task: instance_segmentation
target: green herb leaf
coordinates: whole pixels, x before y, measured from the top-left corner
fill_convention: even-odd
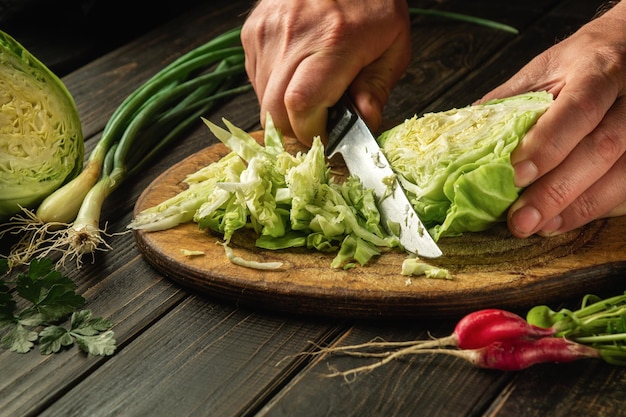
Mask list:
[[[111,321],[98,317],[92,317],[91,310],[76,311],[85,303],[85,299],[75,292],[76,285],[69,278],[54,270],[52,261],[48,258],[32,260],[27,272],[18,274],[14,283],[0,277],[0,330],[5,331],[0,340],[0,347],[20,353],[28,353],[38,342],[41,354],[55,353],[75,343],[85,352],[96,355],[111,355],[115,350],[114,333],[109,329],[114,325]],[[31,304],[17,313],[15,295],[19,296]],[[72,314],[69,330],[59,325],[59,322],[68,318]],[[0,273],[6,274],[8,269],[6,260],[0,260]]]
[[[12,296],[10,292],[10,288],[1,281],[0,282],[0,328],[10,323],[14,322],[14,312],[16,308],[16,303]]]
[[[116,342],[113,331],[108,331],[98,335],[90,336],[74,335],[76,339],[76,342],[81,349],[86,352],[93,355],[112,355],[116,348]]]
[[[61,347],[70,346],[75,342],[69,331],[61,326],[54,325],[47,327],[39,333],[39,338],[40,352],[43,354],[48,354],[55,353],[61,350]]]
[[[91,311],[87,310],[82,310],[72,314],[71,322],[71,326],[69,330],[61,326],[56,325],[48,326],[39,333],[39,338],[40,350],[42,354],[49,354],[58,352],[64,347],[72,346],[75,342],[85,352],[95,355],[110,355],[114,353],[116,347],[115,345],[114,332],[109,330],[113,324],[111,321],[98,317],[92,317]]]
[[[74,334],[87,335],[85,336],[95,335],[103,331],[109,330],[113,325],[112,321],[99,317],[92,317],[91,311],[87,310],[82,310],[72,315],[71,324],[71,332]]]
[[[76,285],[70,279],[54,269],[51,259],[39,259],[32,261],[27,274],[19,274],[16,280],[16,288],[18,295],[34,304],[30,309],[34,312],[39,312],[42,316],[42,322],[52,322],[58,320],[75,311],[85,303],[85,299],[75,292]]]
[[[58,320],[75,311],[85,303],[85,299],[73,291],[58,285],[53,285],[49,290],[44,298],[39,305],[38,310],[51,321]]]
[[[28,329],[17,322],[6,335],[2,337],[0,343],[3,348],[20,353],[26,353],[31,350],[38,336],[36,332]]]

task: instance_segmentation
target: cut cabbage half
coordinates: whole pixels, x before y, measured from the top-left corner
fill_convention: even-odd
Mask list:
[[[458,235],[464,232],[482,231],[505,219],[506,210],[517,198],[521,190],[514,185],[510,156],[528,131],[553,102],[553,96],[546,92],[532,92],[508,98],[495,100],[482,104],[442,112],[428,113],[420,117],[414,117],[380,135],[378,140],[420,217],[436,241],[442,236]]]
[[[12,37],[0,30],[0,222],[21,211],[21,207],[32,208],[55,190],[78,174],[82,168],[84,153],[83,135],[77,109],[74,100],[62,81]]]

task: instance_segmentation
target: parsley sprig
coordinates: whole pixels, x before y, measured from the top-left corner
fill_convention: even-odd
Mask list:
[[[37,343],[42,354],[55,353],[76,343],[83,352],[95,355],[112,355],[117,347],[112,329],[113,323],[106,319],[93,316],[90,310],[79,310],[85,303],[85,299],[76,292],[76,286],[74,282],[53,268],[52,260],[44,258],[32,260],[26,272],[18,273],[14,280],[11,280],[7,261],[0,258],[0,347],[19,353],[28,353]],[[19,308],[16,296],[22,299],[19,305],[26,304],[25,308]],[[70,318],[69,329],[61,325]]]

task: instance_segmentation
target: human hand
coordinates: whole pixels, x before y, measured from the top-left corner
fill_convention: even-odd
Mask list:
[[[508,225],[512,234],[518,237],[527,237],[533,234],[554,235],[575,229],[595,219],[626,214],[626,30],[626,2],[621,2],[602,16],[588,23],[571,36],[540,54],[509,80],[486,95],[481,101],[531,91],[546,90],[554,94],[556,100],[529,132],[512,155],[511,160],[515,170],[515,181],[518,186],[527,187],[508,212]]]
[[[316,0],[261,0],[244,23],[241,36],[246,58],[246,70],[259,100],[261,124],[265,126],[265,117],[268,112],[277,127],[285,134],[294,136],[307,145],[311,144],[314,136],[326,137],[327,109],[336,103],[347,89],[370,129],[377,130],[382,122],[382,110],[393,86],[406,70],[410,59],[410,34],[408,6],[405,0]]]

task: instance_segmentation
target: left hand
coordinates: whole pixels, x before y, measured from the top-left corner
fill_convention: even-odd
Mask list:
[[[602,16],[588,23],[571,36],[536,57],[509,80],[485,96],[481,101],[532,91],[546,90],[554,94],[556,100],[529,132],[512,155],[511,161],[514,166],[516,185],[527,188],[509,210],[508,225],[512,234],[523,238],[534,234],[551,235],[567,232],[599,218],[626,214],[626,33],[626,2],[621,2]]]

